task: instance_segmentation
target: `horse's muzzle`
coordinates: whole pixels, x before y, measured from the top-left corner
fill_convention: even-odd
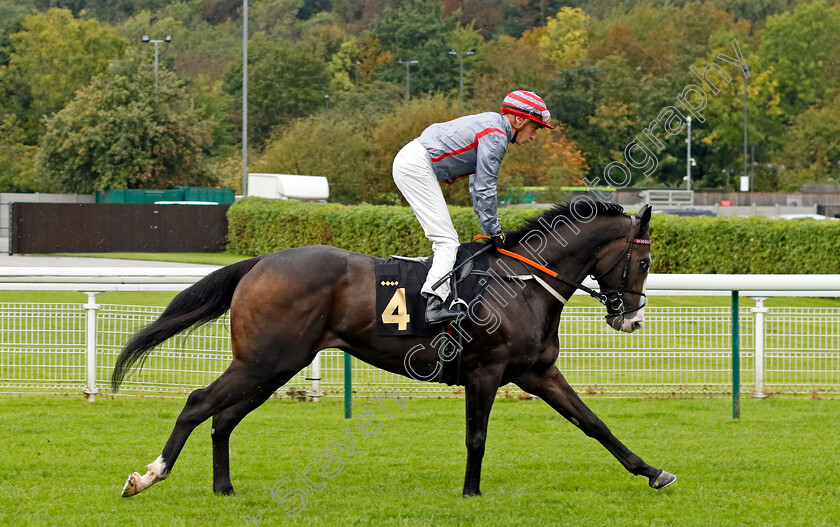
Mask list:
[[[617,314],[607,316],[607,323],[615,330],[630,333],[643,328],[644,324],[644,308],[637,309],[632,318]]]

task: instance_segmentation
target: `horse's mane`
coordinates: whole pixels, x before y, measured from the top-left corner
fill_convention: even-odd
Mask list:
[[[557,218],[562,217],[572,223],[577,223],[579,218],[587,218],[595,214],[607,216],[618,216],[624,214],[624,209],[616,204],[588,199],[575,200],[577,201],[557,204],[540,215],[530,219],[522,226],[506,235],[504,247],[510,247],[520,242],[526,235],[535,231],[546,234]]]

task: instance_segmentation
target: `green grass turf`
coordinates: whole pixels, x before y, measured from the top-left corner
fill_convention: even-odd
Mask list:
[[[244,518],[261,516],[260,526],[298,525],[447,526],[824,526],[840,524],[840,454],[835,444],[840,418],[836,402],[820,400],[743,400],[741,420],[733,421],[728,400],[587,400],[593,409],[629,447],[649,462],[679,475],[676,483],[663,491],[651,490],[644,478],[630,476],[597,442],[585,436],[541,401],[496,400],[490,423],[482,483],[483,497],[466,499],[460,496],[465,464],[463,400],[405,400],[405,407],[389,403],[393,416],[376,437],[364,438],[354,429],[359,454],[353,456],[333,448],[344,465],[340,473],[328,480],[309,472],[315,484],[326,482],[321,492],[310,491],[307,506],[293,519],[286,514],[298,501],[281,504],[272,499],[272,486],[288,476],[283,494],[298,486],[294,468],[305,470],[334,441],[347,442],[341,402],[301,403],[272,399],[244,420],[232,437],[232,476],[237,496],[213,496],[209,423],[202,424],[189,440],[170,477],[137,496],[127,499],[118,497],[128,472],[141,469],[157,457],[185,401],[172,399],[102,398],[90,405],[79,397],[1,396],[0,401],[0,464],[0,524],[17,526],[138,525],[170,526],[249,525]],[[355,409],[376,408],[362,400],[355,400]]]

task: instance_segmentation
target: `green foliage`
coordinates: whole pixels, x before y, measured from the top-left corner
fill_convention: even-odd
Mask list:
[[[372,26],[372,32],[397,59],[406,60],[417,59],[418,63],[410,66],[411,90],[415,95],[437,91],[453,91],[458,89],[459,64],[457,60],[448,54],[449,48],[447,44],[449,37],[458,27],[457,20],[453,17],[444,16],[442,4],[434,2],[414,1],[402,8],[385,10]],[[394,64],[392,68],[383,72],[382,78],[394,82],[405,82],[406,66],[401,64]]]
[[[840,135],[840,93],[834,99],[824,106],[813,107],[795,117],[784,136],[783,147],[775,162],[785,168],[786,176],[784,180],[783,190],[796,191],[802,183],[820,183],[840,181],[840,144],[837,139]]]
[[[549,17],[546,32],[540,39],[540,46],[548,55],[553,64],[560,68],[575,66],[586,56],[586,48],[588,33],[589,17],[579,8],[564,7],[555,17]]]
[[[418,255],[430,254],[431,247],[410,207],[362,205],[350,206],[291,202],[258,198],[246,198],[234,204],[229,210],[228,251],[252,255],[264,254],[287,248],[316,244],[327,244],[362,253],[385,257],[391,254]],[[473,235],[480,233],[480,223],[471,207],[450,207],[453,222],[462,242],[470,241]],[[535,213],[532,209],[508,208],[501,211],[501,222],[506,229],[513,229]]]
[[[23,20],[22,30],[12,35],[10,45],[11,50],[8,71],[0,67],[0,76],[10,75],[15,79],[15,91],[26,96],[27,104],[18,109],[20,118],[36,134],[41,128],[37,125],[41,116],[58,111],[73,99],[75,92],[89,83],[93,77],[105,70],[109,61],[122,56],[128,44],[113,28],[101,24],[95,20],[82,20],[74,18],[69,10],[51,9],[45,12],[29,15]]]
[[[177,185],[198,186],[212,184],[206,166],[206,151],[210,147],[213,124],[200,111],[192,109],[184,83],[165,69],[160,70],[160,87],[155,90],[153,66],[135,55],[129,60],[114,65],[107,74],[97,77],[89,87],[79,91],[74,101],[47,121],[47,131],[38,154],[37,165],[38,177],[53,189],[59,191],[84,193],[115,188],[166,188]]]
[[[678,217],[664,215],[654,215],[651,225],[653,272],[672,273],[709,273],[713,274],[784,273],[799,274],[840,272],[840,263],[836,251],[840,244],[840,221],[784,220],[761,217],[740,218]]]
[[[329,93],[331,78],[326,64],[314,55],[308,46],[272,41],[258,34],[249,45],[249,78],[248,91],[249,113],[249,142],[253,141],[257,145],[264,144],[276,126],[289,124],[293,119],[311,115],[324,107],[324,96]],[[234,96],[236,110],[231,115],[241,110],[242,90],[242,61],[225,75],[225,90]]]
[[[545,98],[554,117],[565,123],[566,147],[581,151],[589,178],[602,177],[605,164],[623,157],[623,149],[689,83],[697,83],[688,66],[705,66],[736,37],[751,67],[749,129],[750,155],[755,145],[756,179],[762,190],[793,189],[802,181],[836,179],[832,164],[813,161],[826,146],[805,147],[807,158],[791,159],[794,143],[810,131],[800,116],[829,106],[840,85],[840,11],[835,0],[718,0],[714,1],[585,0],[568,3],[552,0],[256,0],[250,1],[250,143],[256,159],[273,138],[279,137],[298,120],[321,112],[329,93],[331,119],[350,122],[371,138],[380,116],[403,101],[405,70],[395,59],[419,59],[410,69],[412,98],[436,93],[454,101],[458,93],[458,58],[447,53],[477,48],[478,55],[465,57],[465,103],[459,114],[498,109],[500,99],[511,89],[533,89]],[[160,46],[162,66],[191,81],[190,95],[209,119],[220,124],[213,130],[214,147],[208,154],[217,166],[225,166],[239,136],[241,113],[242,0],[0,0],[0,119],[14,123],[15,140],[4,138],[3,185],[12,185],[25,170],[27,153],[44,138],[44,118],[64,108],[111,60],[121,57],[129,46],[138,48],[151,63],[154,46],[139,43],[139,35],[173,35],[173,42]],[[697,162],[693,186],[710,188],[725,186],[726,174],[742,168],[742,99],[735,81],[722,94],[709,98],[706,123],[694,125],[692,151]],[[644,186],[678,186],[684,174],[684,135],[666,137],[653,178],[634,177],[634,184]],[[372,154],[377,166],[346,167],[346,175],[364,173],[365,179],[346,184],[362,188],[388,181],[389,164],[404,138],[400,136]],[[393,202],[398,198],[389,190],[378,189],[371,202]],[[434,120],[418,113],[406,127],[421,129]],[[551,169],[541,165],[519,179],[541,179]]]
[[[707,89],[707,106],[702,113],[707,120],[707,124],[692,127],[692,149],[705,160],[696,170],[698,178],[703,178],[705,186],[726,187],[726,172],[741,171],[743,166],[744,112],[744,76],[740,69],[717,58],[718,53],[734,56],[731,40],[741,37],[734,32],[721,32],[713,37],[718,42],[713,52],[706,60],[698,60],[695,65],[700,72],[713,62],[722,68],[730,77],[728,82],[715,73],[709,75],[711,82],[722,91],[716,95]],[[750,146],[758,146],[755,155],[757,163],[766,164],[769,152],[777,146],[782,128],[782,112],[779,107],[780,98],[774,78],[775,68],[764,66],[762,58],[742,42],[739,46],[750,69],[750,74],[747,80],[748,98],[748,126],[747,130]],[[734,190],[734,178],[729,188]],[[765,187],[754,190],[773,190]]]
[[[749,273],[840,273],[840,262],[835,249],[840,246],[840,222],[808,220],[781,220],[765,218],[738,218],[678,217],[655,214],[651,222],[653,272],[668,273],[744,274]],[[258,255],[287,248],[316,244],[328,244],[354,251],[382,257],[392,254],[413,255],[431,254],[431,248],[410,208],[363,205],[350,207],[338,205],[289,202],[248,197],[233,205],[228,211],[229,229],[228,250],[240,254]],[[468,241],[480,231],[479,221],[470,207],[450,207],[453,222],[462,242]],[[501,208],[500,219],[505,230],[513,230],[542,211],[532,208]]]
[[[296,121],[286,129],[280,137],[268,145],[265,152],[253,166],[251,172],[260,172],[314,175],[325,176],[329,179],[331,200],[343,203],[356,203],[364,200],[370,195],[364,184],[370,145],[357,121],[344,119],[336,120],[325,113]]]
[[[762,42],[762,54],[767,64],[774,65],[773,79],[778,81],[778,90],[782,97],[781,103],[790,118],[810,106],[823,103],[831,99],[836,92],[840,75],[840,69],[835,62],[840,49],[840,10],[830,7],[825,0],[802,2],[791,11],[769,17]]]
[[[35,180],[34,164],[37,147],[24,144],[22,131],[11,115],[7,115],[0,123],[0,192],[35,192],[47,190],[44,186],[38,184]]]

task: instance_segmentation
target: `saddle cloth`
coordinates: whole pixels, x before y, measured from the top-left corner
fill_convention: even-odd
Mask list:
[[[377,315],[376,320],[377,334],[384,336],[433,336],[440,333],[442,324],[428,325],[425,320],[426,299],[420,292],[431,265],[432,257],[410,258],[394,256],[388,259],[375,258],[376,302]],[[454,289],[459,298],[469,304],[483,289],[479,282],[482,277],[472,271],[486,271],[488,267],[487,253],[478,256],[456,272]],[[455,267],[457,267],[485,244],[475,242],[461,245],[458,252]]]

